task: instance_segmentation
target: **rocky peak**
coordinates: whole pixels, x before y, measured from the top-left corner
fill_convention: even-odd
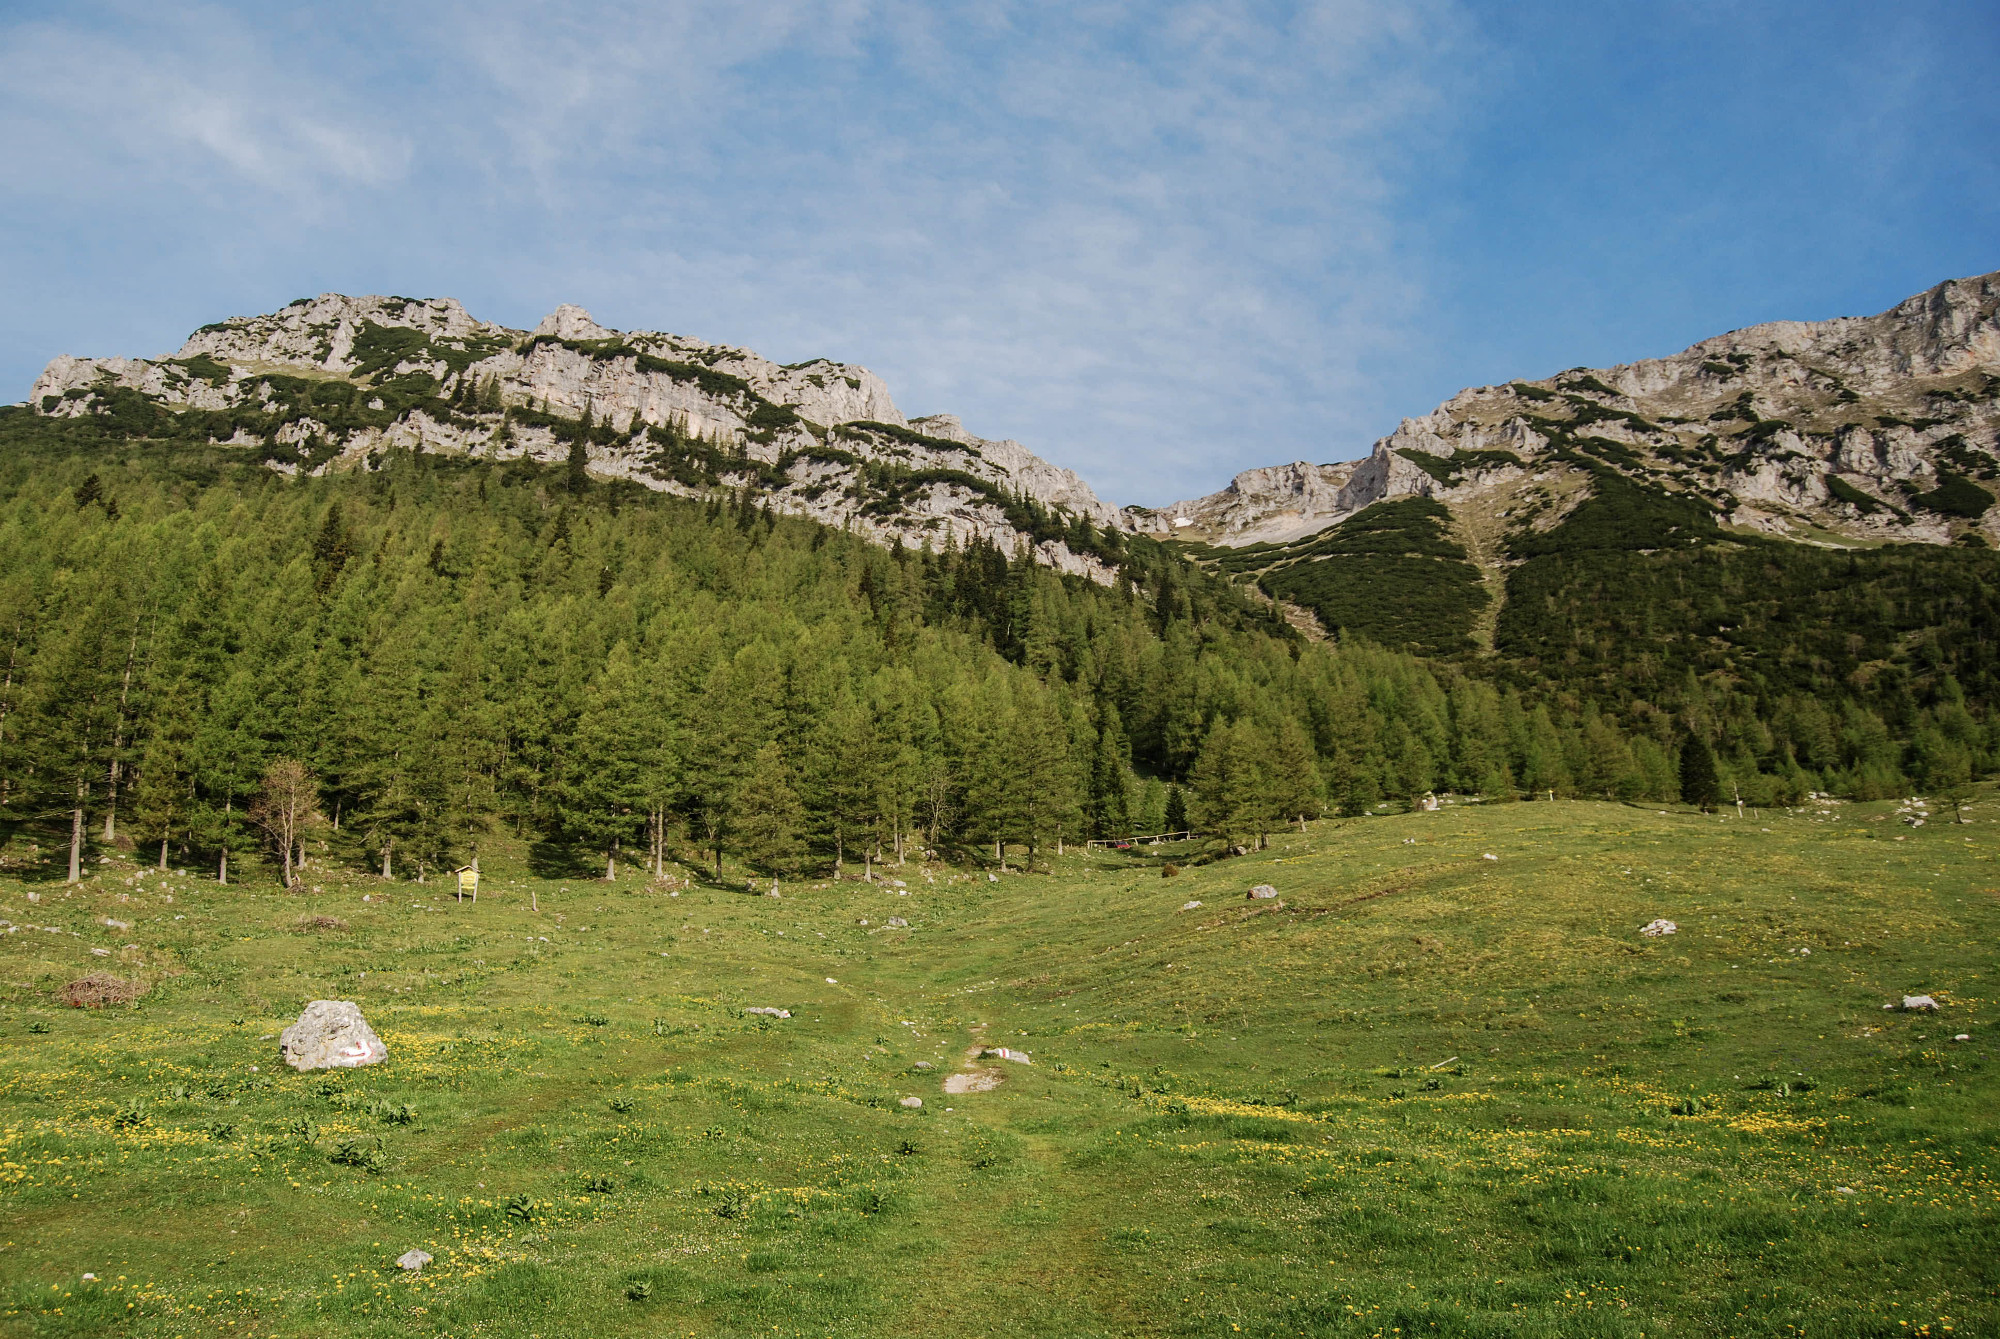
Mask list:
[[[455,300],[324,294],[266,315],[226,320],[199,330],[172,357],[150,360],[57,358],[38,377],[30,402],[39,413],[69,417],[121,413],[121,421],[147,420],[160,435],[192,435],[258,450],[278,469],[313,471],[364,467],[388,448],[510,458],[559,459],[582,439],[594,473],[680,494],[753,493],[778,512],[805,516],[911,546],[991,542],[1012,555],[1028,545],[1045,564],[1110,581],[1126,522],[1074,473],[1049,464],[1016,442],[980,439],[949,414],[909,423],[872,371],[826,359],[781,366],[751,351],[660,332],[611,330],[571,303],[560,306],[528,332],[476,320]]]
[[[588,311],[577,305],[564,303],[560,305],[537,325],[531,333],[535,336],[552,336],[559,339],[580,340],[600,340],[616,338],[617,332],[596,324]]]
[[[2000,274],[1947,281],[1876,316],[1764,324],[1714,337],[1668,357],[1462,391],[1428,414],[1405,420],[1362,461],[1343,466],[1283,466],[1245,472],[1224,491],[1167,508],[1129,513],[1142,529],[1229,545],[1288,540],[1332,526],[1382,498],[1422,495],[1498,523],[1532,513],[1548,526],[1596,490],[1608,470],[1655,492],[1684,493],[1712,507],[1727,526],[1806,541],[1995,542],[1994,488],[2000,485]]]

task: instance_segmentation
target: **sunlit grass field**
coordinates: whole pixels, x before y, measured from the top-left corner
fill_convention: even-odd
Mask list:
[[[721,886],[531,879],[519,852],[489,852],[476,906],[448,889],[314,866],[305,893],[103,862],[72,891],[49,864],[0,874],[5,1003],[0,1022],[0,1333],[27,1335],[1291,1336],[1985,1335],[2000,1327],[2000,1089],[1992,1067],[2000,802],[1912,827],[1888,803],[1719,816],[1574,802],[1482,806],[1314,825],[1257,853],[1161,876],[1169,851],[1067,853],[1033,875],[911,864],[887,872],[908,886],[792,883],[775,899]],[[357,1000],[391,1052],[369,1070],[293,1074],[275,1037],[312,998]],[[131,1007],[66,1009],[55,991],[95,969],[151,983]],[[988,1092],[945,1093],[946,1077],[985,1070],[1003,1080]],[[1883,1009],[1909,993],[1935,996],[1938,1014]],[[1033,1063],[966,1057],[985,1045],[1024,1051]],[[414,1247],[435,1258],[415,1276],[393,1262]],[[1657,916],[1679,923],[1668,938],[1636,933]]]

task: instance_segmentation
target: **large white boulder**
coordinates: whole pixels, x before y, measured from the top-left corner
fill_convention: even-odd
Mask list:
[[[309,1003],[296,1022],[280,1034],[281,1055],[295,1070],[365,1066],[387,1059],[386,1046],[367,1023],[358,1005],[350,1001],[316,1000]]]

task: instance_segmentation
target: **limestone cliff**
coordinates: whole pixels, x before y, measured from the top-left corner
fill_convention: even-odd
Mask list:
[[[907,420],[880,379],[863,367],[823,360],[780,366],[750,351],[659,332],[615,332],[566,303],[528,332],[479,321],[454,300],[324,295],[267,315],[231,319],[196,331],[172,356],[149,360],[57,357],[36,381],[29,403],[37,412],[64,417],[137,411],[181,431],[262,451],[276,469],[317,471],[363,467],[389,448],[503,459],[563,459],[580,440],[592,474],[686,495],[750,489],[776,511],[847,527],[889,544],[991,542],[1010,554],[1026,549],[1061,570],[1109,581],[1125,519],[1074,473],[1043,461],[1016,442],[979,439],[951,415]]]
[[[1127,512],[1138,529],[1230,546],[1291,540],[1334,525],[1384,497],[1428,496],[1477,521],[1548,526],[1589,495],[1607,470],[1658,491],[1689,494],[1713,505],[1724,525],[1811,543],[2000,541],[1993,491],[2000,469],[2000,273],[1945,282],[1874,317],[1765,324],[1711,338],[1671,357],[1463,391],[1427,415],[1406,420],[1362,461],[1337,465],[1294,465],[1247,471],[1221,492],[1171,507]]]

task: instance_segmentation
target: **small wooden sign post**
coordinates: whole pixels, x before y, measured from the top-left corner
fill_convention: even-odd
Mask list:
[[[458,900],[462,902],[468,893],[472,896],[472,900],[476,903],[477,899],[479,873],[476,867],[468,866],[456,869]]]

